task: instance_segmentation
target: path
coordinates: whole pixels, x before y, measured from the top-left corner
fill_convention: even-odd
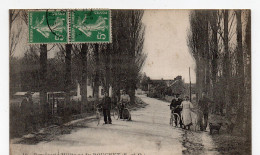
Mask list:
[[[68,155],[81,154],[86,155],[96,153],[102,155],[109,155],[107,153],[113,153],[142,154],[171,154],[175,155],[182,154],[218,154],[214,150],[214,146],[211,141],[210,137],[207,132],[199,132],[195,133],[190,131],[186,131],[179,128],[171,127],[169,124],[169,103],[155,99],[141,96],[142,100],[149,104],[145,107],[136,111],[132,111],[132,121],[113,120],[112,125],[103,125],[97,126],[95,121],[89,122],[85,122],[79,127],[74,129],[71,133],[58,136],[49,142],[43,141],[35,145],[21,144],[12,144],[11,150],[11,154],[15,155],[24,153],[30,155],[42,154],[46,155],[50,154]]]

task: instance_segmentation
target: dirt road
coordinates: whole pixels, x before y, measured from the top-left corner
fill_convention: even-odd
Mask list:
[[[149,105],[136,111],[131,111],[132,117],[132,121],[113,120],[112,125],[101,125],[97,126],[97,121],[86,121],[82,123],[67,134],[63,134],[58,136],[53,136],[52,141],[40,141],[39,143],[31,145],[18,143],[19,144],[11,144],[11,155],[21,154],[26,155],[35,155],[39,154],[46,155],[50,154],[63,155],[75,155],[81,154],[85,155],[92,154],[100,155],[121,154],[133,154],[137,155],[150,154],[171,154],[175,155],[182,154],[219,154],[215,151],[215,147],[208,133],[209,132],[194,132],[188,131],[178,128],[172,127],[169,125],[170,111],[168,105],[170,104],[156,99],[140,96],[143,101]]]

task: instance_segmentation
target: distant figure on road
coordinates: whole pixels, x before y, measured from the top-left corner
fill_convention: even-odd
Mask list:
[[[209,104],[211,101],[206,97],[206,93],[204,92],[202,92],[202,97],[199,101],[198,104],[199,108],[203,113],[203,120],[205,121],[201,121],[200,126],[200,130],[202,131],[206,130],[208,122],[209,105]]]
[[[104,120],[105,124],[112,124],[111,115],[110,117],[111,105],[111,99],[108,94],[109,93],[105,92],[105,95],[102,101],[102,106],[103,110]]]
[[[126,94],[125,90],[123,90],[121,96],[120,95],[119,107],[120,119],[124,118],[122,116],[122,114],[124,109],[127,103],[129,103],[130,99],[129,95]]]
[[[192,104],[189,100],[189,97],[187,96],[185,96],[184,102],[183,100],[181,104],[182,110],[182,116],[181,116],[185,130],[187,126],[189,130],[190,128],[191,123],[192,125],[191,110],[192,108],[193,110],[193,106]]]
[[[175,95],[172,97],[174,97],[170,105],[171,113],[177,113],[180,117],[181,115],[182,108],[180,106],[182,101],[179,97],[179,95]],[[177,117],[178,116],[174,115],[175,119],[175,126],[179,125],[177,123]],[[182,128],[182,121],[180,118],[180,125]]]

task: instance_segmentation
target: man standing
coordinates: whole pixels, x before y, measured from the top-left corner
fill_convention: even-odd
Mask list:
[[[201,121],[200,125],[200,129],[201,131],[205,131],[207,127],[208,121],[209,105],[209,104],[211,101],[206,97],[206,93],[204,92],[202,92],[202,98],[199,100],[198,105],[200,109],[203,113],[203,120],[205,121]]]
[[[172,113],[176,113],[180,116],[181,116],[181,112],[182,110],[180,106],[182,101],[183,100],[179,99],[179,95],[174,95],[174,97],[170,105],[170,108]],[[178,116],[174,115],[175,119],[175,126],[179,125],[177,123],[177,117]],[[180,125],[182,128],[182,121],[180,118]]]
[[[104,119],[105,124],[112,124],[111,115],[110,117],[111,105],[111,99],[108,94],[109,93],[105,92],[105,97],[103,99],[102,104]]]
[[[23,99],[23,101],[21,103],[21,111],[23,123],[24,131],[27,132],[29,131],[29,129],[33,123],[32,120],[32,115],[33,111],[32,110],[33,104],[31,94],[31,92],[27,92],[25,95],[25,99]]]

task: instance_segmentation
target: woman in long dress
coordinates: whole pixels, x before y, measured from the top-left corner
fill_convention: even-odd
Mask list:
[[[192,103],[189,101],[189,97],[187,95],[184,100],[181,104],[182,110],[181,118],[184,126],[184,128],[185,130],[187,126],[189,130],[190,126],[192,123],[191,110],[193,107]]]

